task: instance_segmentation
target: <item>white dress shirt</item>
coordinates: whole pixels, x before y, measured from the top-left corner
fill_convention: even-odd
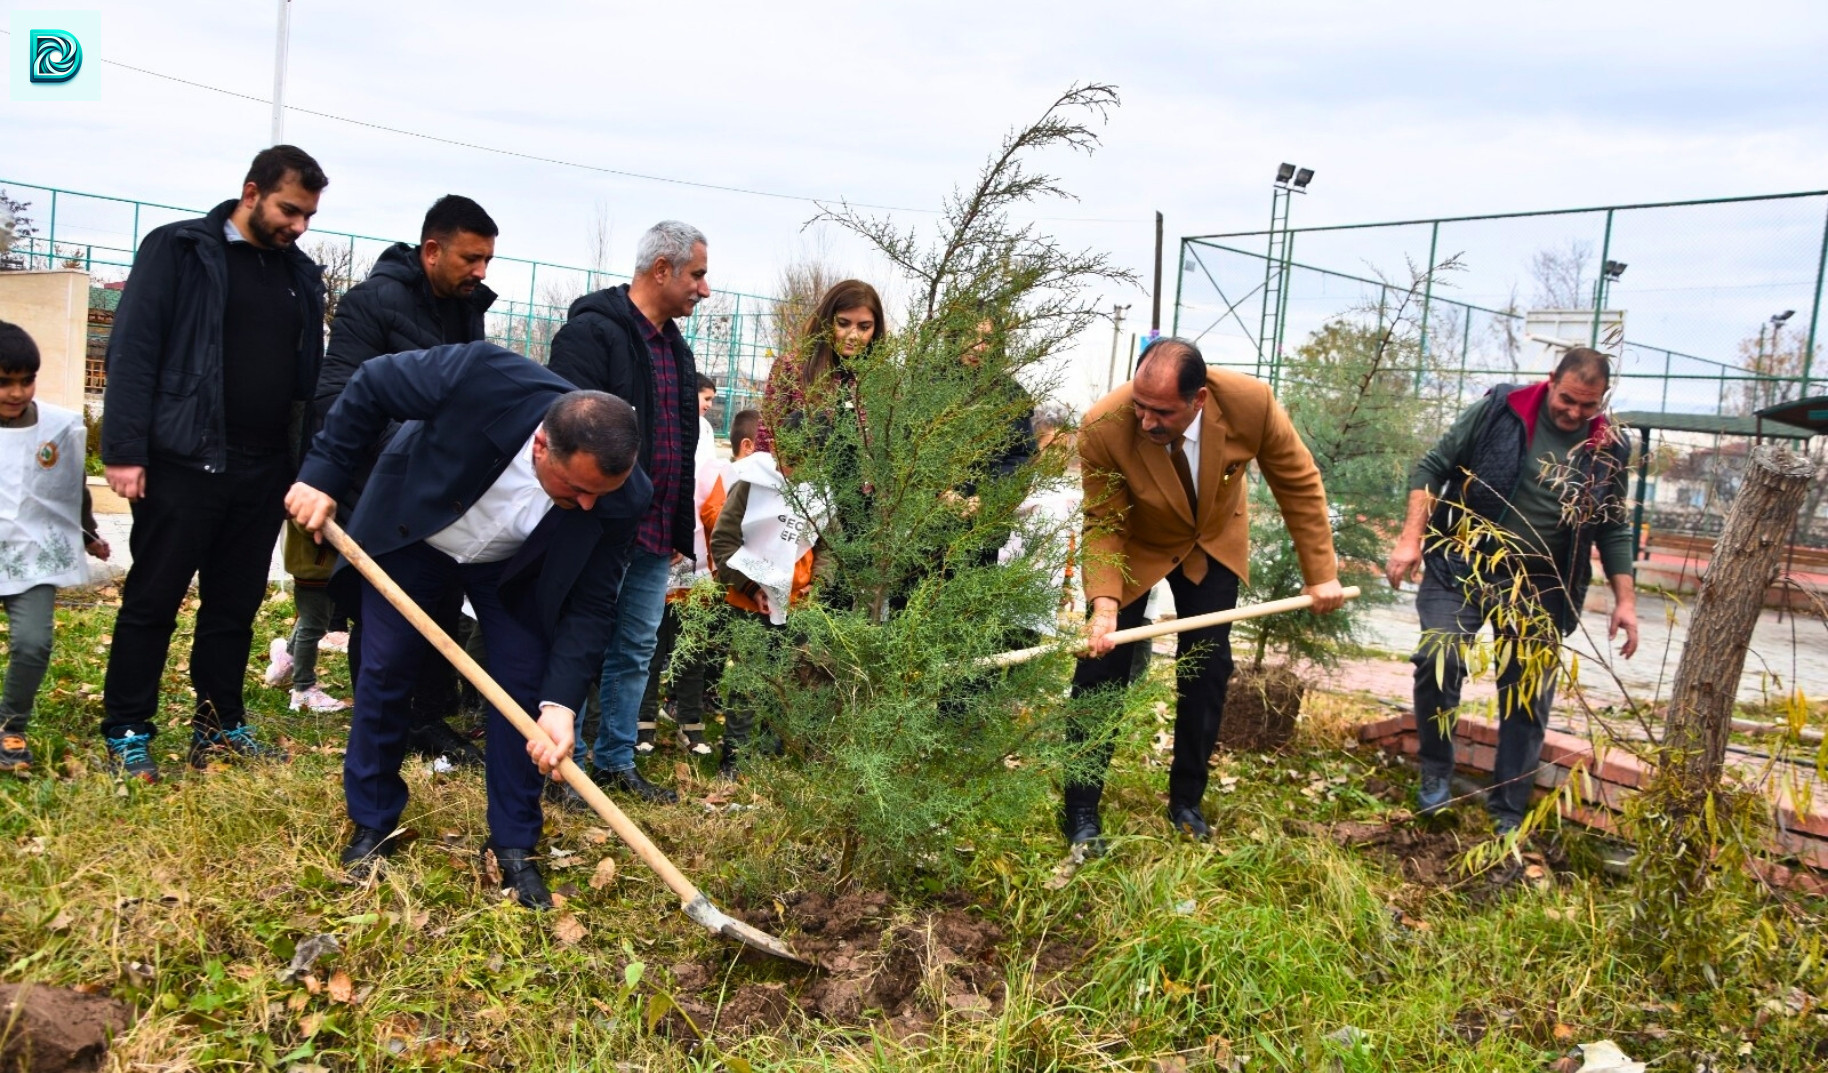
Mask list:
[[[425,542],[460,563],[487,563],[507,560],[515,554],[555,503],[536,478],[532,456],[534,439],[531,435],[500,476],[464,514],[445,528],[427,537]]]

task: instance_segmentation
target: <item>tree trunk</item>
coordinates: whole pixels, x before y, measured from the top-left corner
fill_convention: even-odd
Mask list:
[[[1753,448],[1746,478],[1730,510],[1692,610],[1688,639],[1677,669],[1659,764],[1663,771],[1675,776],[1683,794],[1696,802],[1718,788],[1738,685],[1750,640],[1768,587],[1778,576],[1784,548],[1811,480],[1812,468],[1807,457],[1780,446],[1766,445]]]

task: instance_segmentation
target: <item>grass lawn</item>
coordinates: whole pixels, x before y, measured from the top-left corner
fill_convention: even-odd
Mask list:
[[[1207,845],[1168,838],[1154,704],[1141,696],[1104,805],[1114,853],[1069,873],[1051,814],[1012,830],[959,830],[948,882],[896,893],[832,890],[833,848],[790,824],[759,784],[724,791],[666,750],[647,769],[681,785],[684,803],[629,811],[713,900],[826,960],[823,975],[746,955],[683,918],[673,895],[591,817],[548,812],[548,877],[565,901],[556,915],[526,913],[487,888],[476,859],[484,833],[481,775],[408,763],[413,800],[403,822],[417,834],[374,883],[348,885],[336,862],[345,834],[339,779],[345,717],[285,711],[285,693],[249,682],[250,705],[262,734],[290,742],[294,762],[196,772],[185,769],[188,617],[180,624],[157,753],[168,775],[160,786],[121,785],[106,772],[96,731],[113,608],[80,593],[58,611],[57,649],[30,738],[39,762],[29,776],[0,782],[0,979],[105,991],[136,1005],[139,1019],[110,1054],[117,1069],[282,1068],[1169,1070],[1544,1070],[1578,1043],[1608,1038],[1655,1070],[1828,1069],[1823,964],[1808,950],[1761,954],[1725,935],[1715,986],[1669,992],[1627,929],[1633,889],[1583,864],[1595,855],[1577,832],[1549,838],[1502,883],[1456,870],[1452,852],[1487,832],[1475,808],[1440,829],[1419,828],[1402,810],[1414,778],[1350,741],[1349,723],[1378,714],[1341,697],[1318,697],[1297,747],[1285,754],[1223,756],[1206,803],[1217,834]],[[328,933],[339,945],[299,977],[283,976],[300,943]],[[278,594],[263,607],[255,648],[288,628],[292,605]],[[1822,906],[1795,902],[1754,907],[1819,926]],[[348,695],[344,660],[324,656],[326,688]]]

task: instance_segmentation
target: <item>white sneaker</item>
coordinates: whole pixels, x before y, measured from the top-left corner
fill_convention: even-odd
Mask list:
[[[292,675],[294,668],[294,661],[288,650],[287,638],[273,638],[269,646],[269,666],[263,674],[263,683],[269,687],[278,687]]]
[[[318,646],[321,651],[337,653],[348,653],[349,634],[345,631],[335,631],[324,634],[320,640]]]
[[[316,712],[337,711],[350,707],[350,702],[335,698],[323,692],[320,687],[315,686],[303,691],[294,690],[291,694],[290,709],[295,711],[305,709]]]

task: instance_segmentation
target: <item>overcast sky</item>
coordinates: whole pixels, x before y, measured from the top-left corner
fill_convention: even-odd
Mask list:
[[[1045,159],[1083,199],[1040,211],[1066,241],[1105,248],[1147,279],[1155,209],[1167,214],[1170,300],[1176,236],[1262,227],[1276,163],[1287,159],[1316,169],[1311,195],[1296,204],[1297,223],[1314,224],[1770,192],[1828,186],[1828,4],[1802,2],[1458,3],[1080,3],[669,3],[296,0],[292,5],[288,102],[355,119],[579,163],[801,196],[927,208],[972,174],[1009,126],[1031,118],[1073,80],[1115,83],[1123,97],[1096,156]],[[856,273],[881,271],[849,243],[802,233],[811,203],[638,180],[423,141],[293,112],[284,135],[314,154],[332,177],[317,224],[337,231],[410,238],[427,203],[447,190],[476,196],[502,226],[498,253],[583,265],[589,217],[602,204],[614,226],[611,268],[626,272],[638,232],[660,217],[685,218],[710,235],[713,286],[767,293],[782,265],[818,249]],[[0,101],[0,178],[204,208],[233,194],[250,154],[269,140],[269,106],[105,65],[100,103]],[[265,99],[272,93],[275,5],[271,0],[5,2],[10,10],[100,10],[103,30],[88,54]],[[1101,371],[1109,329],[1081,349]],[[1147,294],[1111,295],[1147,318]]]

